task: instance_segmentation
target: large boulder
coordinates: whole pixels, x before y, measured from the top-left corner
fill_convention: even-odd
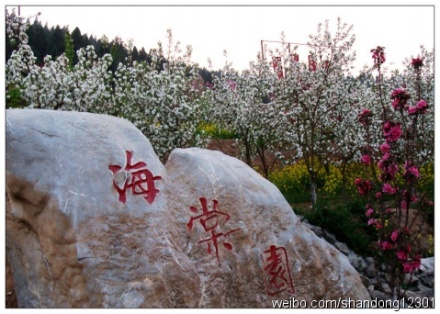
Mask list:
[[[182,251],[180,226],[177,221],[170,219],[169,211],[174,205],[168,202],[169,191],[164,167],[154,152],[148,140],[129,122],[114,117],[94,114],[39,110],[6,110],[6,188],[11,207],[7,217],[7,253],[12,268],[19,307],[195,307],[200,296],[200,279],[192,262]],[[145,177],[151,176],[147,183],[154,186],[147,195],[143,193]]]
[[[242,305],[253,307],[272,304],[269,299],[289,299],[290,295],[300,300],[306,300],[310,305],[312,300],[331,300],[340,298],[369,299],[368,292],[362,284],[359,275],[353,268],[346,257],[303,225],[293,212],[290,206],[276,187],[241,161],[218,152],[194,148],[176,149],[172,152],[166,165],[169,180],[172,185],[181,205],[176,207],[176,218],[182,224],[189,223],[193,225],[188,228],[189,236],[186,251],[200,273],[205,274],[201,278],[201,283],[211,295],[205,296],[202,305],[211,305],[210,297],[215,295],[218,302],[215,306],[222,307],[231,306],[238,307]],[[219,227],[213,230],[203,225],[202,218],[214,221]]]
[[[272,299],[325,300],[343,298],[370,299],[358,275],[346,257],[326,242],[317,237],[299,221],[277,188],[239,160],[214,151],[198,149],[177,149],[173,151],[165,167],[159,160],[149,142],[133,125],[124,120],[104,115],[42,110],[6,110],[6,185],[8,198],[6,232],[7,257],[11,267],[19,307],[272,307]]]

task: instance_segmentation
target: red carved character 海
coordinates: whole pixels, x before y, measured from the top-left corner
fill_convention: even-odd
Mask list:
[[[111,165],[107,168],[113,173],[113,185],[119,195],[119,202],[126,203],[126,192],[131,189],[132,195],[143,195],[146,201],[151,204],[154,202],[156,196],[159,191],[155,186],[155,180],[160,180],[161,176],[154,176],[147,167],[146,163],[142,161],[132,164],[133,152],[126,150],[126,164],[124,168],[118,165]]]

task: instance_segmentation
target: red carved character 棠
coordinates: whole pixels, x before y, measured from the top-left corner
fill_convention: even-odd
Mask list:
[[[224,224],[230,219],[230,215],[221,211],[217,210],[218,202],[215,198],[213,201],[212,210],[208,209],[207,199],[203,197],[199,199],[202,206],[202,212],[198,215],[191,217],[187,225],[190,231],[193,229],[193,223],[198,220],[202,226],[205,232],[209,232],[211,236],[198,242],[201,243],[207,243],[207,250],[208,254],[212,254],[212,249],[211,244],[213,245],[218,262],[219,261],[218,244],[218,238],[222,237],[226,237],[230,235],[230,234],[239,230],[239,228],[231,230],[225,233],[221,232],[218,232],[219,230],[220,223]],[[231,250],[234,248],[230,243],[224,242],[223,245],[227,250]],[[198,210],[195,206],[191,206],[190,209],[193,213],[197,214]]]

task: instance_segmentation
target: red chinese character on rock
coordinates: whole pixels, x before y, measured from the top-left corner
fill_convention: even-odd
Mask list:
[[[202,206],[202,213],[196,216],[191,217],[187,225],[190,231],[193,229],[193,222],[198,220],[202,226],[205,232],[209,232],[211,237],[199,241],[199,243],[207,243],[208,245],[207,250],[208,254],[212,253],[211,243],[214,247],[216,256],[219,262],[218,245],[218,238],[223,237],[227,237],[232,233],[239,230],[239,228],[229,231],[225,233],[215,231],[220,228],[219,223],[225,224],[230,218],[230,215],[226,213],[217,210],[218,202],[215,198],[213,201],[212,209],[210,212],[208,209],[207,199],[203,197],[199,199]],[[224,242],[223,245],[227,250],[232,250],[232,246],[230,243]],[[192,206],[191,205],[190,209],[193,213],[197,213],[198,211],[196,207]]]
[[[263,257],[264,266],[264,270],[267,276],[265,280],[266,284],[267,292],[269,296],[273,296],[285,291],[289,293],[295,293],[290,273],[287,253],[285,247],[276,247],[275,245],[271,245],[269,250],[265,251],[266,258]]]
[[[131,189],[132,195],[143,195],[146,201],[151,204],[154,202],[156,195],[160,191],[155,186],[155,182],[153,181],[163,179],[159,176],[154,176],[146,167],[146,163],[141,161],[134,164],[132,164],[133,152],[126,150],[126,164],[124,168],[118,165],[111,165],[107,168],[113,173],[113,184],[119,195],[119,202],[126,203],[126,192]]]

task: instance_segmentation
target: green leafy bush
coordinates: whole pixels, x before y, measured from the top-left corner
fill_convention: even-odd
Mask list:
[[[308,221],[312,224],[320,227],[332,233],[336,236],[337,240],[345,243],[358,254],[365,255],[371,254],[371,250],[370,245],[373,239],[370,229],[366,227],[366,221],[364,215],[364,206],[360,200],[358,198],[349,200],[345,203],[340,203],[330,207],[328,204],[317,204],[316,210],[310,211],[303,211],[301,212]]]

